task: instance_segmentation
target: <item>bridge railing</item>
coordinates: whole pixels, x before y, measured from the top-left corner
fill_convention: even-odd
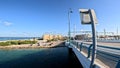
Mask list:
[[[96,59],[100,61],[101,63],[102,61],[102,65],[106,67],[104,68],[108,67],[113,68],[120,68],[120,48],[111,47],[99,45],[97,45],[98,49],[97,47]],[[92,53],[91,55],[92,51],[91,53],[92,49],[92,44],[90,44],[82,42],[77,42],[73,40],[69,42],[71,42],[71,45],[72,43],[74,47],[80,51],[80,54],[81,52],[84,56],[85,57],[89,59],[90,61],[91,59],[91,57]],[[117,55],[116,53],[117,51]],[[110,51],[112,52],[109,52]]]

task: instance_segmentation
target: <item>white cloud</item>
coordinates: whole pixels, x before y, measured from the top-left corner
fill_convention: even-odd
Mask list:
[[[11,26],[13,23],[10,22],[2,19],[0,19],[0,24],[4,25],[5,26]]]
[[[2,23],[6,26],[11,26],[13,23],[5,21],[5,22]]]

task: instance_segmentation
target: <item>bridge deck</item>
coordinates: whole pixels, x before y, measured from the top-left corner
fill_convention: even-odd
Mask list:
[[[23,57],[24,58],[21,58],[11,61],[1,64],[0,63],[0,68],[73,68],[71,67],[76,68],[82,68],[82,67],[78,60],[74,54],[75,53],[69,53],[69,51],[67,47],[66,47],[64,43],[63,43],[61,44],[60,44],[57,46],[53,48],[45,49],[45,50],[41,52],[41,51],[37,53]]]

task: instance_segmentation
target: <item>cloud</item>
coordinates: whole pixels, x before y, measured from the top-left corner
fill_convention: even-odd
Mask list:
[[[13,23],[10,22],[2,19],[0,19],[0,25],[9,26],[11,26]]]
[[[11,26],[13,23],[6,21],[2,23],[6,26]]]

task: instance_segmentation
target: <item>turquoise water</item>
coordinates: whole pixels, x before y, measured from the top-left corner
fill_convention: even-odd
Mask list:
[[[10,50],[0,50],[0,64],[6,62],[10,61],[21,58],[21,57],[32,54],[39,52],[45,49],[12,49]]]

